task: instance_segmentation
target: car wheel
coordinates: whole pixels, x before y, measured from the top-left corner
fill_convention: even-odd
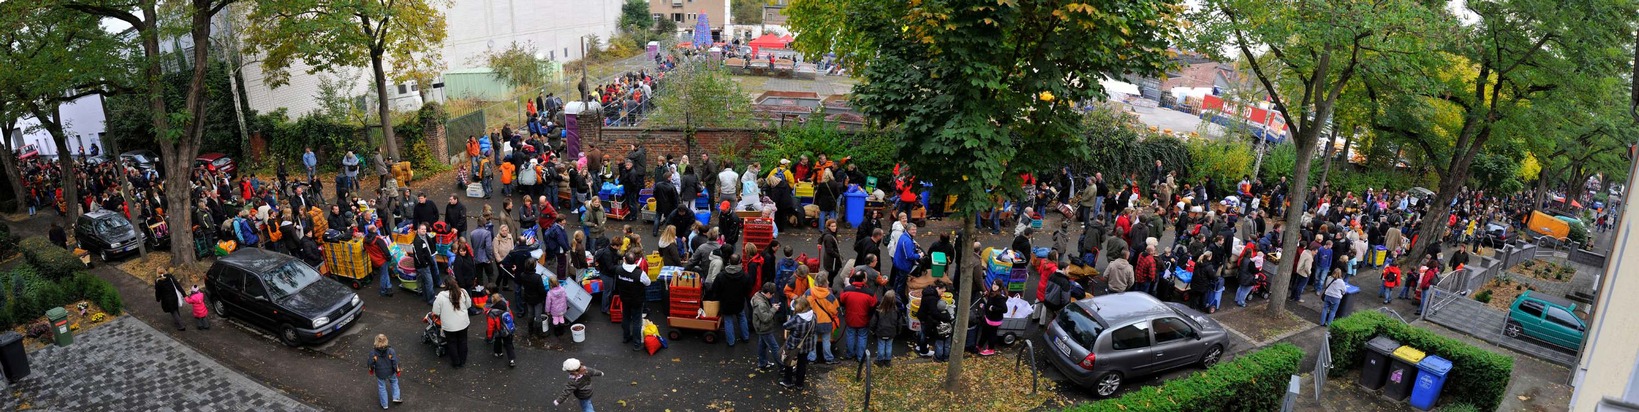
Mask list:
[[[1122,376],[1117,372],[1108,372],[1100,377],[1096,382],[1095,387],[1095,393],[1100,397],[1108,397],[1114,394],[1120,388],[1122,381]]]
[[[297,346],[301,343],[293,326],[286,324],[280,327],[278,337],[282,344],[292,347]]]
[[[1512,338],[1518,338],[1522,333],[1523,329],[1522,325],[1518,322],[1511,320],[1506,323],[1506,325],[1503,332],[1505,336]]]
[[[220,318],[227,319],[230,313],[224,301],[219,299],[214,299],[212,306],[216,313]]]
[[[106,249],[102,249],[98,253],[99,260],[105,263],[109,261],[108,257],[108,253]]]
[[[1210,368],[1217,364],[1221,359],[1223,351],[1222,347],[1218,345],[1214,345],[1204,354],[1200,362],[1203,368]]]
[[[1017,334],[1009,333],[1002,336],[1002,342],[1004,346],[1010,346],[1014,344],[1018,341]]]

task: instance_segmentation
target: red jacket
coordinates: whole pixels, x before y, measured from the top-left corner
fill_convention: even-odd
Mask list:
[[[1146,253],[1142,253],[1136,260],[1134,264],[1134,282],[1151,282],[1155,280],[1156,276],[1156,263],[1154,257]]]
[[[868,325],[872,310],[877,304],[877,300],[872,294],[862,292],[863,282],[855,282],[841,294],[840,299],[844,314],[845,325],[852,328],[864,328]]]
[[[1392,288],[1399,287],[1402,273],[1398,267],[1394,266],[1388,266],[1383,270],[1382,275],[1383,287]]]

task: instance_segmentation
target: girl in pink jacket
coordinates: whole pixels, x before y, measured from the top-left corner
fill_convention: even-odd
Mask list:
[[[198,285],[194,285],[189,294],[184,301],[192,306],[192,314],[196,321],[196,327],[201,330],[206,330],[211,329],[207,318],[209,313],[203,293]]]
[[[553,336],[561,336],[567,328],[565,315],[568,307],[567,296],[563,285],[559,283],[555,277],[548,276],[545,280],[549,289],[545,302],[545,307],[546,315],[550,316]]]

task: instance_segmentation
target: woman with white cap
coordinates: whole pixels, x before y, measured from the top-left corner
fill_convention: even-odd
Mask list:
[[[564,360],[563,371],[569,374],[570,380],[566,386],[564,392],[553,402],[556,407],[572,395],[577,399],[583,412],[594,412],[593,404],[591,399],[593,395],[591,385],[593,376],[604,376],[601,371],[584,366],[578,359],[571,358]]]

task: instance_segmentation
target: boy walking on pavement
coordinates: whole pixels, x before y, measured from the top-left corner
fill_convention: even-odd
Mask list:
[[[581,362],[574,358],[566,359],[563,365],[563,370],[569,374],[570,380],[563,393],[554,402],[554,406],[558,406],[565,400],[572,395],[577,399],[583,412],[593,412],[594,408],[591,399],[593,395],[591,385],[593,376],[604,376],[601,371],[585,367]]]

